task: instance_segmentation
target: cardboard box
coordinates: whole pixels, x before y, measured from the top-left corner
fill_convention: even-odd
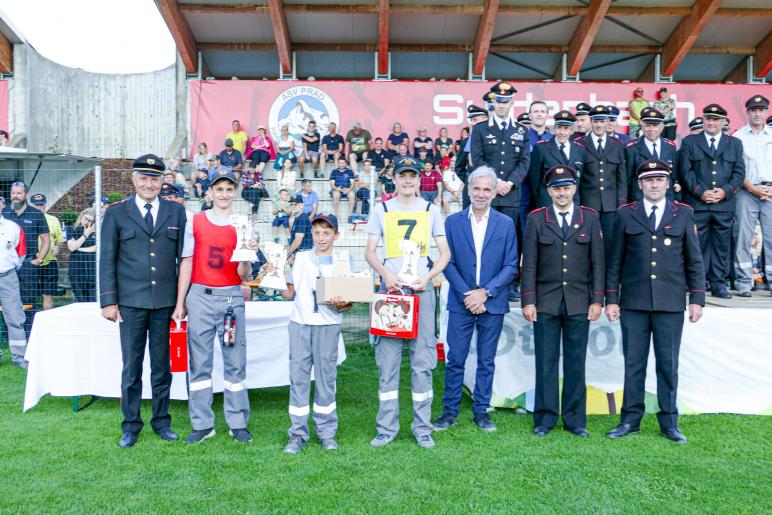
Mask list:
[[[328,303],[330,299],[339,296],[348,302],[361,303],[367,303],[371,302],[374,292],[373,281],[371,276],[350,276],[348,277],[322,277],[317,279],[316,292],[317,304]]]

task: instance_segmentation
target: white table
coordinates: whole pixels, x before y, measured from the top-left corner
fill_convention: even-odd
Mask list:
[[[68,397],[87,395],[121,398],[120,388],[122,364],[118,324],[102,319],[98,303],[76,303],[54,309],[40,312],[36,315],[25,356],[29,363],[24,403],[24,412],[34,407],[44,395]],[[247,302],[246,307],[247,366],[247,388],[260,388],[289,385],[289,342],[287,328],[292,308],[292,302]],[[185,401],[187,397],[186,373],[174,373],[170,393],[172,399]],[[220,346],[216,341],[212,382],[215,392],[223,391],[222,358]],[[149,358],[146,351],[143,374],[143,399],[151,398]],[[346,357],[342,335],[339,342],[339,365]]]

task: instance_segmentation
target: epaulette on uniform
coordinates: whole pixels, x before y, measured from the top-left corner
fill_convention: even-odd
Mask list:
[[[548,208],[546,207],[539,207],[541,208],[537,208],[530,212],[529,214],[531,214],[546,210]]]
[[[672,140],[665,138],[663,138],[664,141],[669,144],[673,146],[674,147],[676,147],[676,142]]]
[[[619,209],[624,208],[629,206],[633,206],[638,204],[638,201],[634,201],[623,205],[618,208]]]
[[[538,144],[543,144],[547,143],[552,140],[542,140],[538,142],[536,143]]]
[[[576,139],[571,142],[582,148],[586,148],[583,144],[578,141],[578,139]]]
[[[693,207],[691,205],[677,201],[673,201],[674,203],[680,206],[686,207],[692,210],[693,210]]]
[[[638,139],[633,139],[629,140],[626,146],[628,148],[633,146],[637,144],[638,143]]]
[[[580,205],[579,207],[584,210],[596,213],[597,215],[598,211],[590,207]]]

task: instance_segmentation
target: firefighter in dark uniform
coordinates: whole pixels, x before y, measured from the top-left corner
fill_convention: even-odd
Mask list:
[[[607,260],[606,291],[606,312],[610,321],[621,320],[625,366],[624,381],[624,396],[620,424],[606,435],[610,438],[620,438],[640,432],[640,422],[644,414],[645,379],[651,338],[656,359],[657,393],[660,410],[657,415],[662,436],[678,443],[685,443],[686,439],[679,429],[677,403],[678,362],[687,292],[689,320],[694,323],[700,319],[705,300],[704,271],[693,211],[688,205],[666,199],[670,170],[666,162],[651,160],[641,164],[637,170],[638,182],[643,193],[643,200],[620,207],[612,233],[606,237],[613,244]]]
[[[703,109],[704,132],[683,138],[679,159],[679,175],[684,185],[683,201],[693,207],[711,295],[721,298],[731,298],[724,281],[729,272],[730,262],[730,240],[736,208],[736,194],[742,187],[745,177],[745,167],[742,142],[738,139],[721,133],[727,112],[719,104],[710,104]]]
[[[630,136],[616,131],[616,123],[620,113],[619,109],[613,105],[608,106],[609,114],[609,123],[607,129],[607,133],[619,140],[626,145],[630,140]]]
[[[704,122],[702,117],[697,117],[693,119],[688,123],[690,134],[698,134],[703,132],[703,127]]]
[[[586,427],[586,401],[585,362],[590,322],[598,319],[602,311],[605,286],[604,248],[599,216],[594,210],[575,204],[573,200],[576,189],[576,171],[569,166],[557,165],[548,170],[544,178],[552,201],[550,206],[535,210],[528,215],[524,240],[522,275],[522,304],[524,317],[534,325],[536,380],[534,415],[534,434],[544,436],[552,430],[562,412],[564,429],[579,437],[589,437]],[[561,354],[561,339],[564,377],[562,399],[559,398],[559,365]]]
[[[473,132],[475,126],[488,120],[488,111],[471,103],[467,108],[467,119],[470,124],[470,136],[461,140],[458,154],[456,155],[455,171],[457,175],[463,182],[465,186],[462,191],[462,208],[465,209],[470,205],[470,201],[468,191],[467,177],[471,171],[470,168],[471,132]]]
[[[667,193],[667,200],[680,200],[681,185],[676,174],[678,167],[678,154],[675,142],[661,137],[664,127],[664,115],[655,109],[648,107],[641,110],[641,118],[643,135],[636,139],[630,140],[626,147],[625,154],[629,187],[629,200],[642,200],[642,193],[637,184],[636,171],[641,163],[654,159],[663,161],[668,164],[673,173],[670,178],[670,187]]]
[[[592,132],[575,142],[585,148],[584,161],[578,189],[582,204],[592,208],[599,212],[604,233],[608,234],[612,228],[617,208],[626,203],[628,196],[627,173],[624,154],[624,145],[617,139],[608,135],[606,129],[608,123],[608,107],[599,105],[592,108],[591,114]],[[609,242],[607,238],[606,243],[607,250]]]
[[[568,166],[576,170],[576,176],[580,177],[584,159],[585,148],[572,141],[573,130],[576,119],[574,115],[565,109],[554,114],[554,138],[541,141],[535,145],[532,152],[528,178],[530,189],[534,193],[536,207],[547,207],[552,205],[552,200],[548,194],[545,180],[546,172],[553,167],[560,165]],[[580,197],[575,193],[574,203],[580,203]]]
[[[487,125],[483,124],[477,125],[471,133],[471,152],[473,169],[484,164],[495,170],[498,177],[497,194],[492,203],[493,208],[512,219],[518,232],[518,256],[519,256],[521,236],[518,212],[520,200],[520,185],[528,174],[530,158],[530,149],[528,128],[515,121],[512,116],[512,103],[516,88],[507,82],[500,82],[492,86],[489,93],[492,97],[494,109]],[[510,295],[510,301],[520,300],[519,293],[514,283]]]
[[[576,120],[575,131],[573,134],[572,139],[581,139],[591,132],[591,123],[590,112],[593,107],[586,103],[580,103],[576,105],[575,114]]]
[[[186,219],[185,209],[178,203],[158,199],[165,165],[160,157],[149,154],[134,160],[132,182],[137,192],[123,201],[107,208],[101,230],[100,302],[103,316],[109,320],[119,322],[123,369],[121,381],[121,407],[123,414],[121,448],[128,448],[135,444],[143,424],[140,414],[143,360],[147,343],[151,369],[152,403],[152,428],[163,440],[175,441],[179,438],[170,428],[171,418],[168,410],[171,379],[169,349],[169,331],[172,312],[176,303],[177,285],[177,266],[182,252]]]

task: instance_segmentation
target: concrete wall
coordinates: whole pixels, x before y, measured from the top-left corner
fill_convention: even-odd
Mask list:
[[[179,74],[176,65],[152,73],[134,74],[98,74],[59,65],[41,56],[31,46],[19,44],[14,47],[14,77],[9,93],[9,121],[15,136],[27,136],[21,140],[31,152],[55,152],[107,158],[132,158],[145,153],[153,153],[165,157],[180,132],[184,135],[186,119],[184,108],[180,116],[177,98]],[[184,124],[178,132],[180,120]]]

